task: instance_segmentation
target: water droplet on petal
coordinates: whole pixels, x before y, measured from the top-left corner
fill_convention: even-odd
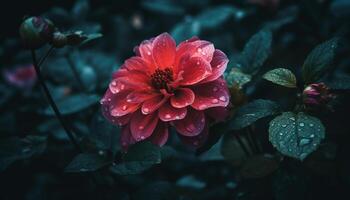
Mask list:
[[[123,105],[122,108],[123,111],[127,110],[127,105]]]
[[[212,99],[212,103],[216,104],[217,103],[220,101],[217,99]]]
[[[226,101],[226,97],[225,96],[221,96],[219,99],[224,102]]]
[[[146,138],[143,136],[140,137],[142,141],[143,140]]]
[[[170,119],[171,117],[171,115],[170,114],[166,114],[165,117],[166,119]]]
[[[215,87],[213,89],[214,92],[218,91],[218,89],[219,88]]]
[[[139,130],[143,130],[144,128],[144,126],[139,126],[139,128],[138,126]]]
[[[150,57],[151,53],[150,50],[149,52],[148,50],[147,55],[149,55]]]
[[[147,108],[143,108],[142,111],[143,109],[143,113],[149,113],[149,109]]]
[[[198,52],[202,52],[202,49],[200,48],[197,49]]]
[[[203,104],[199,106],[199,109],[202,110],[208,107],[206,106],[208,105]]]

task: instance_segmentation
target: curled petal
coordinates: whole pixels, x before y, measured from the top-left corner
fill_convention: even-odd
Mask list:
[[[143,114],[148,114],[152,113],[156,110],[166,102],[168,98],[161,94],[158,94],[158,95],[151,98],[143,103],[141,110]]]
[[[200,57],[184,57],[184,58],[180,64],[180,71],[183,71],[182,76],[181,85],[192,85],[201,81],[207,77],[211,74],[211,67],[209,62]]]
[[[186,108],[174,108],[174,107],[169,104],[171,103],[167,103],[160,107],[158,115],[159,115],[159,118],[163,121],[171,121],[183,119],[186,116],[187,110]]]
[[[195,96],[192,90],[188,88],[180,88],[175,91],[173,96],[170,99],[171,105],[176,108],[182,108],[192,104],[194,102]]]
[[[221,78],[214,81],[198,85],[196,85],[191,88],[195,94],[195,99],[192,105],[191,106],[197,110],[203,110],[207,109],[211,107],[226,107],[229,103],[229,92],[226,83],[223,79],[222,80]]]
[[[126,97],[129,93],[129,91],[124,91],[117,94],[111,94],[113,93],[109,90],[101,102],[103,104],[107,104],[109,107],[110,115],[114,117],[120,117],[128,114],[133,112],[139,108],[141,104],[137,103],[130,103],[126,101]]]
[[[133,144],[136,143],[135,139],[133,138],[131,134],[130,127],[131,126],[127,125],[123,127],[122,128],[120,138],[120,142],[123,149],[125,152],[128,148],[128,146]]]
[[[158,122],[158,118],[157,113],[154,113],[149,115],[145,115],[143,114],[139,111],[138,111],[134,113],[131,119],[130,127],[131,133],[133,137],[136,141],[140,141],[145,139],[151,136],[156,127]]]
[[[163,146],[167,141],[169,133],[168,130],[168,125],[166,123],[158,122],[158,124],[155,130],[150,138],[150,141],[155,144],[161,146]]]
[[[167,33],[163,33],[155,38],[153,42],[153,56],[154,60],[158,67],[163,68],[172,66],[174,63],[175,56],[176,50],[176,44],[173,38]]]
[[[186,116],[184,119],[175,121],[173,123],[178,133],[185,136],[189,136],[191,137],[200,134],[203,129],[205,125],[205,116],[203,111],[199,111],[191,109],[188,109],[187,112]]]
[[[211,75],[206,78],[201,83],[208,82],[215,80],[221,76],[223,75],[224,71],[225,71],[229,60],[228,59],[226,55],[221,51],[216,49],[214,53],[213,59],[212,59],[211,63],[212,71]]]

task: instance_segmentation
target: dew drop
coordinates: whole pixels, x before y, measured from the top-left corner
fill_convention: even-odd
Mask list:
[[[139,130],[143,130],[144,128],[144,126],[139,126],[139,128],[138,126]]]
[[[306,158],[307,156],[307,154],[305,153],[301,153],[300,156],[301,161],[302,160]]]
[[[166,119],[170,119],[171,117],[171,115],[170,114],[166,114],[165,117]]]
[[[202,110],[208,107],[206,106],[208,105],[203,104],[199,106],[199,109]]]
[[[313,124],[309,124],[310,127],[313,127],[315,125]]]
[[[145,113],[149,113],[149,109],[147,108],[143,108],[143,112]]]
[[[112,86],[116,86],[116,81],[114,81],[110,84],[112,84]]]
[[[219,88],[215,87],[213,89],[214,92],[218,91],[218,89]]]
[[[127,110],[127,105],[123,105],[122,108],[123,111]]]
[[[146,138],[143,136],[140,137],[142,141],[143,140]]]
[[[281,132],[278,134],[281,136],[283,136],[283,133]]]
[[[85,172],[89,170],[85,168],[81,168],[80,170],[81,172]]]
[[[195,63],[198,65],[200,65],[200,62],[198,61]]]
[[[312,134],[311,133],[310,138],[314,138],[315,136],[316,135]]]
[[[216,104],[217,103],[220,101],[217,99],[212,99],[212,103]]]
[[[198,52],[202,52],[202,49],[200,48],[197,49]]]
[[[302,138],[299,143],[300,146],[306,145],[310,143],[311,141],[311,140],[306,138]]]
[[[226,101],[226,97],[225,96],[221,96],[219,99],[224,102]]]
[[[280,125],[284,128],[288,126],[285,124]]]
[[[293,121],[295,121],[295,118],[293,117],[288,118]]]
[[[300,125],[298,126],[304,127],[305,124],[302,122],[298,124]]]
[[[148,50],[147,55],[149,55],[150,57],[151,53],[150,50],[149,52]]]

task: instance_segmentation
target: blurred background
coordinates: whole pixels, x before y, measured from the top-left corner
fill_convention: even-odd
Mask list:
[[[345,81],[340,82],[324,80],[336,91],[349,89],[350,51],[349,47],[350,17],[350,1],[346,0],[199,0],[133,0],[123,1],[101,0],[48,0],[23,1],[13,0],[0,7],[0,21],[2,25],[0,36],[0,113],[0,199],[6,200],[15,199],[171,199],[277,199],[345,199],[349,198],[350,174],[350,163],[348,156],[350,138],[347,124],[350,108],[346,103],[350,100],[348,92],[340,92],[338,101],[343,103],[334,105],[335,112],[322,116],[331,140],[306,163],[290,161],[289,165],[263,162],[264,170],[257,162],[242,170],[238,168],[245,155],[228,155],[226,151],[243,152],[216,145],[199,156],[179,143],[176,137],[170,140],[169,145],[176,155],[140,175],[121,176],[109,173],[108,168],[94,173],[68,173],[63,170],[77,153],[58,122],[44,97],[32,68],[30,52],[24,49],[19,38],[18,29],[25,16],[42,16],[48,18],[62,31],[82,31],[87,34],[102,33],[104,36],[79,47],[68,47],[55,50],[43,65],[42,70],[49,87],[64,116],[70,123],[84,149],[93,152],[118,152],[120,148],[118,141],[119,130],[105,121],[99,111],[99,101],[108,86],[112,73],[129,57],[133,55],[133,48],[141,42],[164,32],[170,33],[178,43],[194,36],[210,41],[219,49],[225,52],[231,60],[226,73],[236,66],[234,62],[248,40],[261,29],[270,29],[273,34],[271,53],[261,70],[260,74],[277,67],[290,68],[299,78],[302,64],[308,53],[318,44],[335,36],[343,37],[334,64],[335,75],[329,78]],[[256,84],[252,85],[245,91],[248,99],[261,98],[272,99],[283,103],[291,95],[290,91],[272,87],[270,83],[257,80]],[[266,152],[272,153],[273,149],[267,138],[266,124],[259,127]],[[37,51],[40,56],[48,50],[46,46]],[[108,137],[109,143],[101,142],[101,137]]]

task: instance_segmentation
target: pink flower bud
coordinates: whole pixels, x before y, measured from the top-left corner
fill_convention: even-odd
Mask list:
[[[335,96],[331,94],[330,95],[329,88],[323,83],[313,83],[315,84],[311,84],[306,87],[303,92],[303,101],[304,105],[312,107],[325,105],[326,104]]]
[[[31,65],[23,65],[25,66],[20,66],[16,68],[13,70],[5,70],[4,73],[4,77],[7,82],[12,85],[21,89],[26,89],[31,88],[34,84],[36,80],[36,73],[34,67]]]

